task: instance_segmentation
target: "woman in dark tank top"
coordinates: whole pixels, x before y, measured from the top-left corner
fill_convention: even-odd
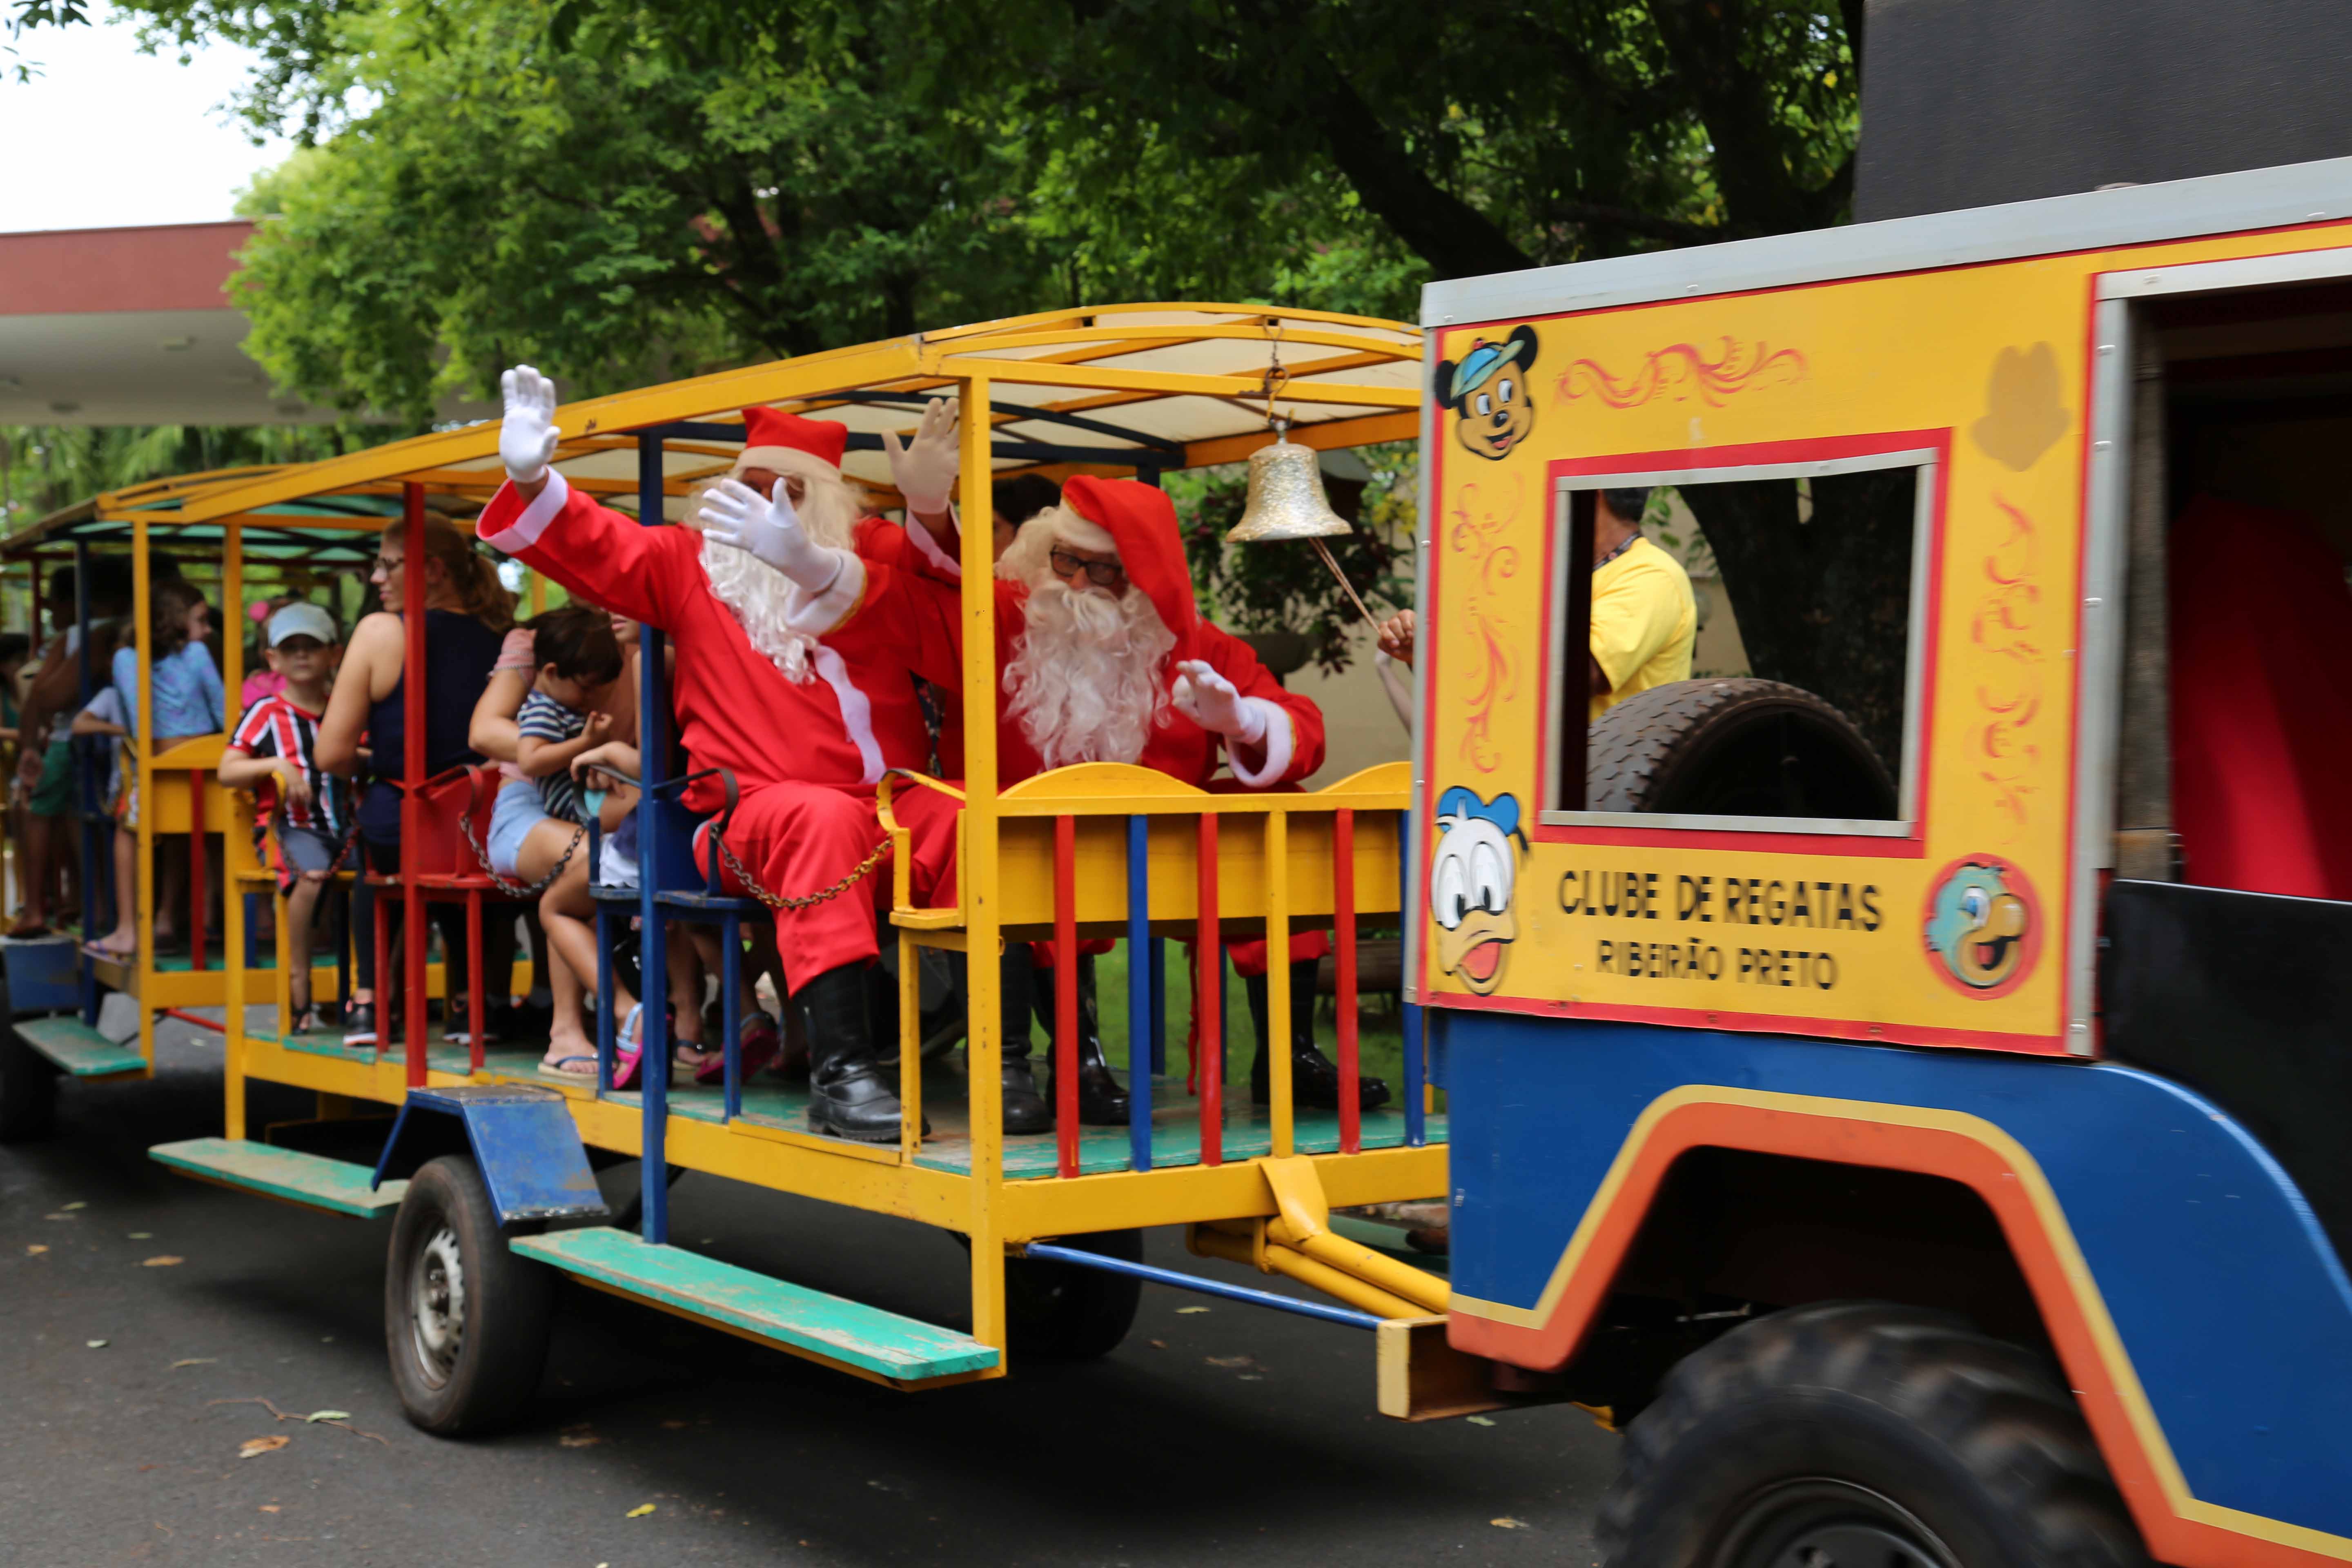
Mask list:
[[[491,563],[446,517],[427,512],[424,531],[426,590],[425,671],[425,777],[480,759],[466,743],[470,719],[512,619],[512,598],[499,583]],[[365,778],[357,816],[367,868],[383,873],[399,869],[400,791],[405,756],[405,626],[403,615],[391,608],[363,616],[353,631],[317,735],[318,762],[331,773]],[[346,1039],[352,1044],[374,1043],[373,897],[363,879],[353,899],[354,982]],[[405,603],[408,542],[404,521],[386,528],[372,579],[388,607]],[[445,942],[453,954],[464,952],[461,923],[455,941],[445,928]],[[436,907],[436,919],[455,918],[457,911]],[[498,954],[491,952],[485,963],[496,973]]]

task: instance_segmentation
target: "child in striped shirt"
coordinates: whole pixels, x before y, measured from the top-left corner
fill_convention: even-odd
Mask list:
[[[604,613],[577,605],[534,620],[534,655],[539,666],[534,686],[517,716],[519,734],[516,765],[523,776],[538,783],[547,814],[568,823],[583,822],[579,791],[571,773],[574,758],[612,738],[612,717],[603,710],[625,668],[625,658]]]
[[[253,700],[242,715],[224,752],[217,774],[225,786],[256,792],[257,838],[266,826],[265,853],[286,896],[293,1033],[309,1033],[322,1026],[310,992],[312,927],[332,874],[343,860],[353,826],[350,782],[325,773],[316,760],[316,727],[325,710],[340,638],[333,619],[319,605],[298,601],[277,611],[268,621],[266,658],[272,672],[285,679],[282,690]]]

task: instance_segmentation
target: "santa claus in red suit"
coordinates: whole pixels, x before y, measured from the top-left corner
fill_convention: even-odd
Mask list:
[[[929,742],[904,671],[953,669],[954,647],[938,617],[906,594],[875,594],[849,549],[859,510],[837,466],[847,435],[841,426],[757,409],[737,471],[764,482],[785,524],[761,532],[646,527],[572,490],[550,463],[558,442],[553,384],[528,366],[506,374],[500,452],[509,478],[478,522],[479,536],[588,599],[668,633],[677,650],[671,693],[679,738],[694,769],[730,769],[741,794],[726,847],[761,886],[778,897],[809,897],[848,879],[880,842],[873,790],[889,767],[920,767]],[[897,1139],[901,1109],[891,1082],[879,1070],[867,1013],[866,971],[877,955],[873,884],[868,881],[804,908],[778,910],[775,927],[812,1047],[812,1124],[820,1131],[881,1142]],[[953,902],[954,801],[934,791],[912,788],[896,795],[897,816],[911,830],[915,895],[924,902]],[[722,785],[709,777],[685,791],[687,807],[708,815],[723,804]],[[634,1074],[635,1039],[625,1038],[625,1064]],[[715,858],[706,830],[698,857]],[[730,868],[727,885],[748,891]]]
[[[1200,617],[1173,507],[1161,490],[1138,482],[1076,477],[1064,487],[1061,501],[1024,524],[998,562],[996,634],[1003,694],[998,731],[1001,785],[1051,768],[1099,760],[1141,764],[1202,788],[1216,786],[1221,764],[1250,790],[1294,786],[1322,764],[1322,715],[1311,700],[1284,689],[1244,643]],[[1322,931],[1291,938],[1295,1003],[1288,1040],[1297,1103],[1328,1108],[1338,1102],[1339,1072],[1316,1047],[1311,1026],[1316,963],[1329,948]],[[1089,952],[1082,962],[1081,1116],[1088,1123],[1120,1124],[1128,1119],[1127,1097],[1101,1056]],[[1270,1061],[1265,986],[1266,944],[1261,941],[1234,946],[1259,1029],[1252,1081],[1255,1099],[1267,1100]],[[1006,1038],[1026,1039],[1028,1001],[1050,1030],[1049,998],[1014,963],[1007,965]],[[915,528],[908,542],[878,541],[919,574],[950,580],[949,540],[928,540]],[[944,482],[909,498],[909,510],[933,524],[945,520]],[[1386,1102],[1390,1091],[1379,1079],[1361,1079],[1358,1093],[1366,1110]],[[942,587],[931,590],[943,620],[955,624],[959,606]]]

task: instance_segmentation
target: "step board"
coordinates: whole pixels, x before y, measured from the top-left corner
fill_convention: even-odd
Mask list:
[[[300,1205],[371,1220],[390,1215],[398,1206],[407,1184],[390,1180],[371,1190],[371,1166],[249,1142],[208,1137],[158,1145],[149,1151],[151,1157],[183,1173],[218,1184],[250,1191]]]
[[[18,1020],[15,1026],[19,1038],[66,1073],[81,1078],[100,1078],[145,1071],[148,1064],[134,1046],[115,1043],[74,1015]]]
[[[907,1388],[971,1377],[998,1364],[998,1351],[964,1334],[731,1266],[672,1247],[649,1245],[629,1232],[602,1226],[514,1238],[512,1249],[577,1275],[584,1282],[893,1386]]]

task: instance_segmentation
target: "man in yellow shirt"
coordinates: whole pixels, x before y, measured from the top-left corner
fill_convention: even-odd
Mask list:
[[[1639,525],[1651,492],[1644,488],[1599,490],[1595,505],[1589,670],[1589,720],[1637,692],[1690,678],[1696,619],[1694,597],[1684,567],[1671,555],[1641,534]]]
[[[1695,599],[1682,564],[1638,531],[1650,493],[1646,489],[1601,490],[1596,497],[1591,623],[1588,665],[1589,720],[1639,691],[1690,678],[1696,620]],[[1413,663],[1416,637],[1415,614],[1408,609],[1393,616],[1381,627],[1380,650],[1408,668]]]

